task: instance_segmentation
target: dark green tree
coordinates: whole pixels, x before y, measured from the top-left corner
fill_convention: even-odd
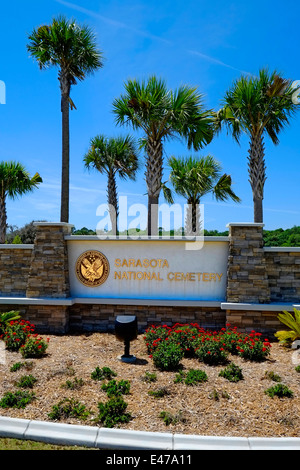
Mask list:
[[[148,195],[148,235],[157,235],[158,227],[158,207],[159,197],[162,187],[163,165],[163,148],[165,141],[178,137],[184,139],[188,146],[198,150],[210,142],[213,136],[213,122],[211,113],[203,108],[203,96],[194,88],[184,85],[173,91],[168,89],[166,82],[151,75],[148,81],[129,80],[125,85],[125,93],[113,102],[113,110],[118,125],[129,125],[135,130],[141,131],[143,135],[142,140],[146,154],[146,180]]]
[[[107,195],[109,211],[112,227],[112,231],[115,236],[118,232],[118,218],[119,212],[116,175],[118,174],[121,179],[128,179],[135,180],[139,162],[138,159],[138,153],[134,139],[131,136],[108,138],[103,135],[99,135],[91,140],[90,149],[84,157],[85,166],[89,169],[93,168],[97,170],[102,174],[106,174],[108,179],[107,188]]]
[[[298,107],[294,102],[293,97],[295,90],[292,85],[292,81],[284,78],[275,71],[271,73],[266,69],[261,69],[258,76],[243,76],[234,82],[231,88],[226,92],[222,108],[218,111],[216,119],[216,127],[219,131],[224,125],[238,143],[243,132],[250,138],[250,146],[248,159],[249,179],[251,185],[254,205],[254,222],[263,223],[263,209],[264,187],[266,179],[266,171],[264,138],[266,134],[275,145],[279,145],[279,133],[290,123],[290,119],[295,113]]]
[[[71,87],[82,81],[89,75],[93,73],[103,65],[102,60],[102,54],[97,47],[95,35],[89,27],[80,25],[74,20],[67,20],[63,15],[53,19],[51,25],[43,25],[38,28],[33,30],[29,37],[29,43],[26,48],[30,54],[38,63],[40,69],[43,70],[54,66],[58,68],[58,77],[60,86],[61,98],[62,128],[62,171],[61,194],[61,222],[69,222],[69,193],[70,141],[69,110],[76,108],[70,96]]]
[[[234,192],[232,188],[232,180],[230,175],[222,174],[222,168],[219,162],[213,157],[209,155],[204,157],[190,156],[186,158],[171,157],[169,160],[169,165],[171,169],[170,176],[170,181],[176,194],[180,195],[186,198],[188,207],[186,215],[185,228],[185,234],[189,236],[192,235],[199,235],[200,231],[200,206],[201,200],[205,195],[210,194],[218,201],[224,201],[231,199],[236,202],[240,202],[239,198]],[[173,204],[173,197],[170,191],[167,195],[167,200]]]
[[[34,190],[42,181],[41,176],[37,173],[31,177],[28,172],[20,162],[1,162],[0,165],[0,242],[1,244],[5,243],[7,224],[7,220],[6,199],[9,198],[14,199]]]

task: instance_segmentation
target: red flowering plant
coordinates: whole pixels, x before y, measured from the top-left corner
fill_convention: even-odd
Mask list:
[[[230,353],[237,356],[238,352],[237,347],[239,344],[238,342],[243,335],[243,333],[237,331],[237,327],[232,327],[230,323],[226,323],[226,328],[222,328],[219,334],[220,340],[222,340],[222,342],[226,350]]]
[[[153,357],[154,352],[158,352],[155,357],[159,356],[158,350],[163,351],[162,347],[167,345],[168,357],[171,353],[171,344],[178,346],[185,357],[195,357],[208,364],[218,364],[225,363],[229,354],[237,354],[246,359],[257,361],[263,360],[269,355],[271,346],[267,338],[263,341],[260,333],[253,331],[249,334],[238,332],[236,327],[226,324],[226,328],[216,331],[205,330],[196,323],[186,324],[177,323],[171,327],[167,325],[153,325],[147,329],[144,338],[150,357]]]
[[[21,346],[24,345],[27,338],[30,333],[34,331],[34,326],[29,321],[21,320],[14,320],[16,321],[11,321],[7,323],[3,333],[0,338],[5,342],[6,349],[10,351],[18,351]]]
[[[205,332],[197,323],[187,324],[183,324],[177,323],[170,329],[169,336],[170,340],[179,345],[182,349],[185,357],[195,357],[195,347],[197,347],[198,341],[199,336],[202,336]]]
[[[148,354],[153,354],[154,350],[158,345],[159,343],[167,338],[172,329],[167,325],[152,325],[145,331],[144,340],[147,348]]]
[[[20,347],[20,351],[23,357],[26,358],[39,358],[43,356],[45,354],[48,347],[49,339],[45,340],[41,337],[36,334],[32,334],[27,337],[25,344],[24,344]]]
[[[239,355],[245,359],[259,362],[264,360],[270,353],[271,344],[268,339],[264,339],[264,342],[261,338],[262,334],[257,332],[253,330],[249,335],[245,335],[240,338],[238,342],[237,349]]]
[[[217,333],[207,333],[201,337],[201,341],[198,348],[195,349],[195,353],[199,360],[204,363],[210,365],[214,365],[223,364],[227,362],[228,354],[225,343],[223,343],[220,337]]]

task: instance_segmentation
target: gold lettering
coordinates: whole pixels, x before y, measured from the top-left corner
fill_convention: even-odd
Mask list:
[[[133,259],[129,259],[128,263],[128,267],[132,267],[131,266],[135,267],[135,260]]]
[[[209,277],[208,279],[209,276],[209,273],[203,273],[202,280],[205,282],[209,281]]]
[[[126,271],[123,271],[122,278],[123,279],[128,279]]]
[[[142,264],[140,259],[138,259],[136,263],[136,267],[142,267]]]
[[[155,259],[151,259],[150,261],[150,265],[152,268],[156,268],[157,266],[157,260]]]
[[[171,281],[175,280],[174,279],[174,273],[173,272],[169,272],[167,275],[167,279]]]
[[[216,280],[216,274],[214,273],[210,273],[209,278],[210,281],[214,280],[215,282]]]
[[[220,282],[223,275],[223,273],[221,274],[217,274],[219,273],[216,274],[219,280]]]
[[[116,259],[115,261],[115,265],[116,267],[120,267],[121,265],[121,260],[120,259]]]
[[[165,259],[163,261],[162,268],[167,267],[169,267],[168,261]]]
[[[190,282],[191,281],[195,281],[195,273],[188,273],[190,274],[189,277]]]
[[[148,259],[144,259],[143,262],[143,267],[149,267],[149,260]]]
[[[114,279],[118,279],[116,278],[121,279],[121,272],[119,271],[120,272],[115,271],[114,275]]]

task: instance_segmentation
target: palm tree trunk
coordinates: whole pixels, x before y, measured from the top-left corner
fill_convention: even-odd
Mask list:
[[[61,186],[61,222],[69,222],[69,177],[70,155],[70,143],[69,120],[69,116],[70,104],[69,100],[71,87],[66,75],[61,72],[60,76],[61,98],[62,126],[62,163]]]
[[[249,181],[251,185],[253,197],[254,209],[254,223],[263,223],[263,206],[264,190],[264,186],[266,179],[266,173],[265,158],[263,137],[260,133],[259,135],[255,135],[251,138],[249,154],[248,159],[249,177]]]
[[[162,185],[163,161],[163,149],[162,142],[149,139],[147,145],[147,152],[146,175],[146,181],[148,192],[148,234],[149,236],[158,234],[158,207],[159,197]]]
[[[110,217],[112,226],[112,231],[113,235],[117,235],[118,233],[118,227],[117,222],[119,210],[118,205],[117,192],[117,188],[115,174],[113,170],[111,170],[108,174],[108,187],[107,192],[108,196],[109,212]]]
[[[4,244],[6,239],[7,218],[6,205],[5,201],[5,197],[1,196],[0,199],[0,244]]]
[[[200,210],[199,201],[197,200],[192,199],[188,199],[187,203],[187,210],[185,220],[185,235],[189,237],[194,236],[200,235],[200,228],[201,230],[200,223]]]

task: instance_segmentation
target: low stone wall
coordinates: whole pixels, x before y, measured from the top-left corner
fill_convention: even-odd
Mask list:
[[[277,319],[279,311],[269,310],[257,310],[249,308],[250,309],[236,310],[226,310],[226,323],[230,324],[233,326],[237,327],[238,330],[249,333],[252,330],[263,333],[270,339],[274,339],[274,334],[276,331],[285,329],[283,324]]]
[[[218,307],[176,307],[168,306],[138,305],[92,304],[76,304],[69,308],[69,331],[106,331],[113,330],[116,317],[119,315],[136,315],[138,320],[138,326],[140,331],[144,331],[149,326],[153,324],[166,324],[171,325],[177,322],[184,323],[196,322],[201,326],[214,329],[218,329],[224,327],[226,322],[226,313]]]
[[[26,296],[27,282],[30,269],[33,249],[33,245],[1,245],[0,250],[0,296],[4,297]]]
[[[69,326],[68,322],[69,314],[67,306],[55,305],[44,305],[20,304],[19,303],[6,305],[2,304],[0,306],[0,313],[14,310],[19,312],[22,318],[23,319],[29,321],[35,325],[36,332],[40,334],[66,334],[69,330]]]

